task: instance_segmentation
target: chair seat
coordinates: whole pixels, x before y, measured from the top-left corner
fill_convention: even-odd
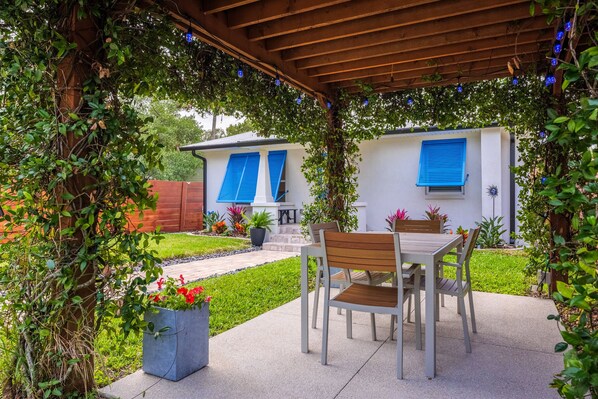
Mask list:
[[[375,286],[358,284],[352,284],[332,299],[334,302],[343,302],[358,305],[393,308],[397,306],[398,298],[396,287]],[[408,291],[404,289],[404,298],[407,298]]]
[[[460,296],[459,288],[457,284],[457,280],[445,278],[437,277],[436,280],[436,292],[452,296]],[[414,287],[414,278],[413,275],[410,279],[405,282],[405,286],[410,287]],[[422,275],[420,282],[420,290],[425,290],[425,275]],[[466,281],[462,281],[463,292],[468,292],[469,285]]]

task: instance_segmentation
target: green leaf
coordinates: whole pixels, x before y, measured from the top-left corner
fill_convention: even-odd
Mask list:
[[[532,0],[530,3],[529,10],[529,12],[531,16],[535,16],[535,4]]]
[[[561,281],[557,281],[557,289],[560,294],[564,297],[566,298],[570,298],[573,294],[573,290],[570,286],[565,283]]]
[[[561,236],[557,234],[555,234],[553,239],[555,244],[560,245],[564,245],[565,243],[565,239]]]
[[[552,122],[556,123],[560,123],[558,124],[565,122],[569,120],[570,118],[566,116],[561,116],[557,118]]]
[[[46,266],[49,268],[47,269],[53,270],[55,267],[55,261],[50,259],[46,261]]]
[[[555,352],[561,352],[565,351],[568,347],[569,345],[565,342],[560,342],[555,345]]]

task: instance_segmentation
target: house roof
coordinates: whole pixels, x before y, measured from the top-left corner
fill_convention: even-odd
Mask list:
[[[516,56],[522,71],[535,67],[542,72],[550,68],[545,56],[551,47],[557,27],[564,22],[556,19],[549,25],[539,5],[535,5],[535,12],[530,14],[530,0],[455,0],[451,1],[419,0],[217,0],[208,1],[173,0],[165,4],[178,27],[184,31],[191,27],[196,37],[274,77],[278,74],[286,82],[318,98],[331,98],[339,88],[355,93],[361,90],[360,82],[372,85],[376,91],[383,92],[484,80],[508,76],[507,62]],[[425,78],[432,75],[439,76],[441,80]],[[561,56],[566,60],[571,55],[567,52]],[[560,75],[563,71],[557,70],[554,75]]]
[[[258,132],[247,132],[236,135],[187,145],[180,147],[180,151],[192,151],[197,150],[201,151],[231,148],[249,147],[269,145],[284,144],[290,143],[286,139],[273,136],[267,137],[259,136]],[[383,136],[404,135],[427,135],[450,134],[458,134],[467,132],[471,132],[479,130],[479,128],[458,129],[442,129],[435,127],[426,128],[417,127],[413,128],[404,128],[386,132]]]

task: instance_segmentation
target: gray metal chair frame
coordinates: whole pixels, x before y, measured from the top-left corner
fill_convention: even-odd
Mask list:
[[[337,267],[350,270],[356,268],[372,272],[384,269],[394,268],[398,276],[403,273],[400,247],[399,234],[381,234],[339,233],[321,230],[320,238],[324,251],[323,263],[324,269],[324,285],[325,289],[323,331],[321,361],[323,365],[327,364],[327,356],[330,307],[344,308],[347,312],[347,320],[351,321],[352,311],[358,311],[374,313],[389,314],[396,316],[398,320],[403,320],[403,306],[406,299],[410,294],[410,290],[406,290],[403,285],[403,279],[397,279],[397,286],[369,286],[358,284],[352,284],[333,298],[330,298],[330,267]],[[401,323],[397,330],[397,379],[403,379],[403,329]],[[416,323],[416,345],[421,346],[421,323]],[[419,267],[415,267],[414,281],[420,281]],[[352,334],[351,330],[352,326],[350,321],[347,325],[347,334],[350,339]],[[416,306],[416,318],[420,317],[419,306]]]
[[[457,297],[458,301],[458,313],[461,314],[464,333],[465,348],[467,353],[471,353],[471,346],[464,297],[468,295],[472,328],[472,333],[477,333],[471,283],[470,269],[469,264],[479,233],[480,227],[470,229],[468,238],[461,253],[452,253],[457,256],[457,263],[447,262],[439,262],[443,266],[454,267],[456,270],[456,279],[448,279],[441,276],[436,278],[436,292],[438,293]],[[420,287],[425,287],[425,280],[426,276],[421,276]],[[407,309],[410,313],[410,302]]]
[[[365,272],[350,272],[346,269],[331,276],[331,281],[338,284],[341,291],[347,286],[352,283],[372,285],[379,285],[392,278],[392,273],[363,271]],[[323,267],[321,259],[316,259],[318,269],[316,275],[314,297],[314,303],[312,315],[312,327],[314,330],[317,326],[317,317],[319,304],[320,288],[323,284]],[[309,224],[309,229],[310,237],[313,243],[320,243],[320,238],[319,231],[322,230],[336,232],[340,232],[338,221],[315,224]],[[375,314],[371,313],[371,328],[372,340],[377,340],[376,331]],[[339,308],[337,313],[341,314],[341,309]]]

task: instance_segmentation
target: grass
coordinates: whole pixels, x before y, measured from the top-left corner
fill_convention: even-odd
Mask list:
[[[162,239],[159,243],[151,242],[149,248],[157,251],[159,258],[164,259],[185,257],[211,254],[221,252],[231,251],[249,248],[251,243],[248,240],[235,238],[204,236],[197,236],[181,233],[176,233],[172,234],[164,234]]]
[[[300,258],[290,258],[265,265],[260,267],[243,270],[237,273],[208,279],[187,285],[191,287],[201,285],[205,287],[207,294],[214,296],[210,306],[210,335],[214,336],[295,299],[300,296]],[[95,377],[99,386],[104,386],[140,368],[141,364],[141,336],[130,336],[126,339],[121,336],[110,336],[103,330],[96,340],[96,350],[98,361]],[[313,281],[315,274],[315,263],[310,268],[310,281]],[[108,321],[114,325],[116,321]]]
[[[202,285],[214,298],[211,304],[210,329],[211,336],[217,335],[290,301],[300,296],[300,258],[291,258],[233,274],[207,279],[188,286]],[[470,264],[474,290],[487,292],[516,295],[525,295],[529,287],[533,282],[533,277],[528,277],[523,273],[528,258],[523,251],[487,250],[476,250],[473,255]],[[141,336],[131,336],[127,338],[110,336],[103,332],[97,338],[96,347],[99,359],[96,380],[101,387],[136,370],[141,367]],[[310,269],[310,283],[315,277],[315,264]],[[445,275],[449,277],[454,274],[450,267],[445,267]]]

